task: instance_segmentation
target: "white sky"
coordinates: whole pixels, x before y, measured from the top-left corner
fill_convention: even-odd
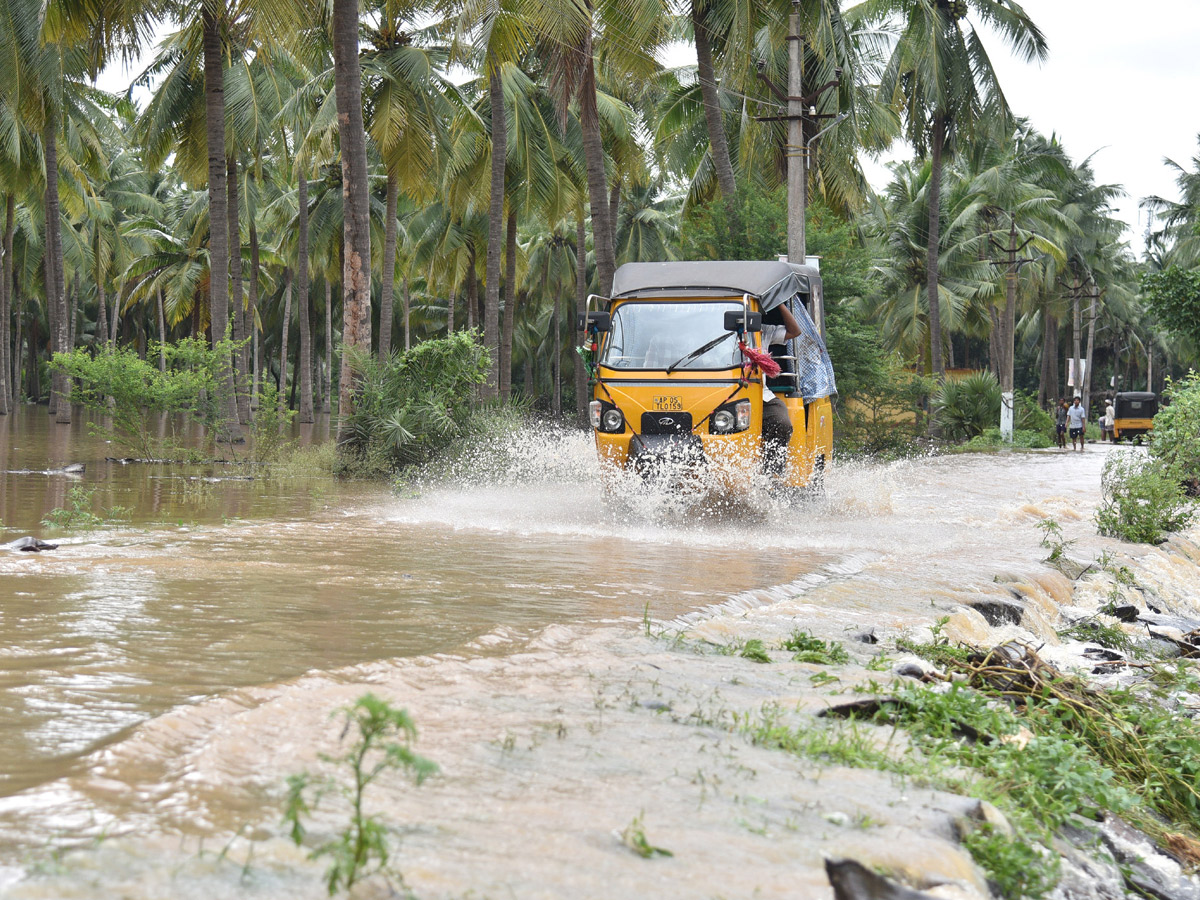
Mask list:
[[[1092,164],[1098,183],[1123,185],[1127,195],[1116,203],[1117,217],[1127,223],[1127,237],[1134,252],[1141,255],[1146,221],[1137,204],[1142,197],[1155,194],[1174,200],[1178,196],[1173,174],[1163,163],[1164,156],[1192,169],[1200,123],[1200,0],[1024,0],[1024,8],[1046,37],[1050,53],[1044,65],[1026,64],[1009,54],[999,39],[989,41],[988,49],[1013,112],[1028,119],[1043,134],[1056,133],[1069,156],[1078,162],[1094,153]],[[868,165],[868,176],[878,190],[886,183],[888,174],[882,166]],[[911,155],[905,149],[897,147],[899,158]]]
[[[1045,134],[1056,133],[1070,156],[1078,161],[1094,153],[1092,163],[1098,182],[1122,185],[1127,195],[1117,203],[1117,215],[1127,223],[1127,236],[1134,251],[1141,254],[1146,223],[1137,201],[1151,193],[1174,199],[1178,189],[1162,158],[1169,157],[1191,169],[1200,124],[1200,0],[1024,0],[1025,10],[1045,33],[1050,56],[1044,65],[1026,64],[1011,56],[998,38],[987,44],[1012,109]],[[126,71],[108,71],[101,76],[100,87],[122,91],[132,76]],[[868,176],[877,189],[885,185],[889,177],[884,165],[867,161]],[[894,159],[910,155],[902,145],[897,145]]]

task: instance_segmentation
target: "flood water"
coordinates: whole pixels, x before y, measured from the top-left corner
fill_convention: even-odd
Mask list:
[[[890,464],[834,466],[825,501],[779,504],[766,495],[713,515],[703,501],[685,510],[643,488],[606,498],[588,435],[531,429],[451,471],[397,490],[312,476],[242,478],[247,470],[227,463],[187,467],[104,461],[121,453],[87,433],[86,425],[54,426],[43,408],[26,408],[0,420],[0,543],[31,533],[61,545],[43,554],[0,552],[0,864],[19,865],[33,849],[75,841],[124,822],[169,833],[182,826],[159,808],[180,772],[171,766],[189,729],[235,729],[236,714],[268,696],[288,696],[317,680],[354,682],[375,664],[407,659],[482,659],[512,656],[551,626],[698,620],[787,599],[807,626],[829,634],[867,626],[900,627],[989,587],[997,572],[1027,568],[1042,556],[1036,522],[1052,516],[1069,536],[1103,549],[1091,523],[1106,447],[1086,452],[953,456]],[[57,530],[41,523],[78,486],[91,490],[91,509],[125,508],[121,520],[89,531]],[[240,785],[223,798],[220,777],[204,797],[204,827],[234,827],[248,816]],[[53,472],[71,462],[85,465],[80,476]],[[303,741],[282,723],[279,740]],[[503,700],[479,696],[483,711]],[[328,423],[303,438],[321,439]]]

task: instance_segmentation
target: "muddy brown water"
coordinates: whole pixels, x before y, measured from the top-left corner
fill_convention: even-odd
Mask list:
[[[343,701],[350,686],[411,660],[427,673],[422,699],[447,769],[468,768],[476,720],[505,719],[519,698],[488,693],[470,674],[517,660],[528,645],[544,649],[557,628],[571,628],[571,654],[609,658],[587,629],[640,630],[642,619],[689,624],[717,643],[758,610],[786,607],[790,621],[832,638],[871,626],[894,632],[990,591],[997,573],[1035,569],[1044,555],[1036,522],[1051,516],[1091,554],[1116,545],[1096,537],[1091,521],[1107,446],[1086,452],[944,457],[891,464],[834,466],[823,501],[787,503],[751,488],[748,500],[726,509],[701,492],[690,497],[629,482],[602,483],[588,435],[532,429],[400,491],[315,476],[237,480],[243,470],[228,464],[177,466],[105,462],[121,452],[89,436],[81,416],[69,427],[53,425],[42,407],[0,418],[0,542],[33,533],[61,546],[43,554],[0,552],[0,871],[15,884],[30,856],[106,833],[232,833],[249,821],[278,823],[262,786],[281,779],[257,754],[310,743],[312,725]],[[91,531],[61,531],[40,524],[76,485],[92,490],[93,509],[127,507],[128,518]],[[205,771],[202,800],[175,800],[198,772],[178,761],[219,738],[234,761]],[[120,860],[148,879],[147,897],[172,891],[138,853]],[[306,726],[265,717],[272,702],[306,713]],[[556,685],[524,683],[525,702],[553,701]],[[554,879],[534,866],[522,876],[543,887]],[[89,896],[85,875],[65,877],[78,896]],[[564,804],[587,796],[583,781],[563,794]],[[329,427],[323,422],[298,438],[321,441]],[[262,896],[293,896],[285,878]],[[478,710],[471,720],[452,719],[465,701]],[[456,813],[470,819],[480,795],[473,794]],[[71,462],[86,466],[81,476],[53,472]]]

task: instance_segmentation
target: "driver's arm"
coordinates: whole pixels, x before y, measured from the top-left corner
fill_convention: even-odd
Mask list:
[[[786,304],[778,306],[786,330],[785,339],[791,339],[796,337],[802,332],[799,324],[788,308]]]

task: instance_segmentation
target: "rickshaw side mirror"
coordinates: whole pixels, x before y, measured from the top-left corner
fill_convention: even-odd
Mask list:
[[[609,313],[605,312],[592,312],[585,314],[581,313],[577,315],[577,331],[584,331],[593,329],[598,332],[607,332],[611,330],[611,317]]]
[[[741,310],[729,310],[724,313],[724,330],[732,332],[742,330],[748,333],[761,332],[762,322],[762,314],[758,312],[749,312],[744,315]],[[745,321],[743,326],[743,318]]]

